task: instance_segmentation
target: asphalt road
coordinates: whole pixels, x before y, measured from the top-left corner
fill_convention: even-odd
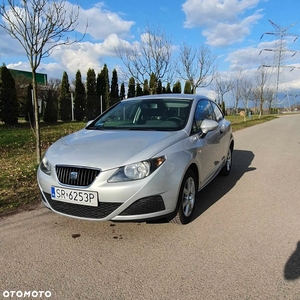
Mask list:
[[[187,299],[300,299],[300,115],[282,117],[273,121],[235,132],[234,165],[230,177],[218,177],[199,194],[194,222],[186,226],[164,223],[153,224],[135,223],[87,222],[60,216],[40,206],[35,210],[6,217],[0,220],[0,298],[9,299],[21,299],[25,292],[31,292],[32,299]]]

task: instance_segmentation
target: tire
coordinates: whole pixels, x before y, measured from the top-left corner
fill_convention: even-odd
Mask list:
[[[228,176],[230,174],[232,166],[232,158],[233,148],[230,144],[230,146],[227,153],[226,162],[223,168],[221,169],[220,174],[223,176]]]
[[[172,223],[179,224],[186,224],[192,221],[196,200],[196,197],[198,189],[198,186],[194,172],[192,170],[188,170],[185,175],[182,182],[178,199],[177,204],[177,208],[175,213],[176,215],[170,220],[168,220]]]

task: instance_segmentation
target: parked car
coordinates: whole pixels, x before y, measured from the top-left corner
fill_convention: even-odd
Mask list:
[[[53,211],[62,215],[83,219],[103,221],[144,221],[157,218],[161,219],[166,218],[174,223],[186,224],[192,220],[195,206],[197,193],[220,173],[227,176],[231,170],[234,141],[230,122],[224,118],[222,111],[217,104],[204,96],[179,94],[161,94],[127,99],[119,102],[87,125],[84,129],[62,138],[48,148],[38,168],[37,177],[44,205]]]

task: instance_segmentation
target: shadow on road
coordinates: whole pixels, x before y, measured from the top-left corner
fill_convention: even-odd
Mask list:
[[[194,220],[198,217],[203,213],[232,189],[245,173],[251,171],[253,171],[257,168],[250,167],[251,163],[254,158],[253,152],[244,150],[233,150],[233,164],[232,169],[230,175],[225,177],[221,176],[217,176],[211,183],[198,193],[197,197],[197,201],[194,214]]]
[[[285,266],[284,272],[284,276],[286,280],[294,280],[300,278],[300,240],[297,244],[296,250],[294,252],[290,257],[287,262]]]

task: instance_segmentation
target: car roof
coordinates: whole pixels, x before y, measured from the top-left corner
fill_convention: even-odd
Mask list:
[[[201,99],[206,99],[211,100],[207,97],[202,95],[192,94],[184,94],[174,93],[171,93],[167,94],[157,94],[151,95],[141,96],[130,98],[125,99],[125,101],[130,100],[137,100],[156,99],[167,99],[182,100],[186,99],[189,100],[193,100],[193,101]]]

